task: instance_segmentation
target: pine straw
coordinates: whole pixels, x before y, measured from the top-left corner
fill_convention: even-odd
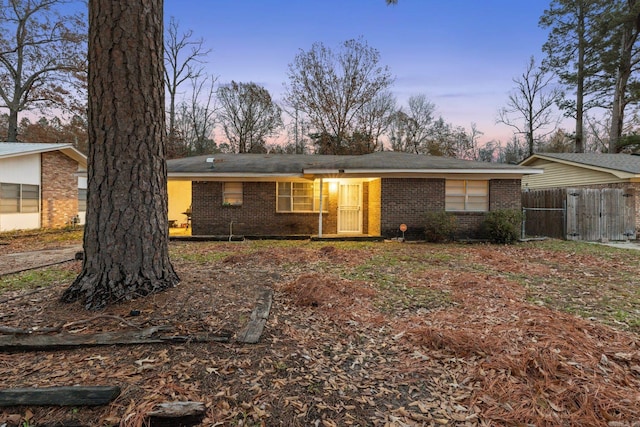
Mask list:
[[[122,395],[109,408],[81,409],[78,418],[95,421],[89,425],[117,424],[142,427],[146,414],[159,402],[182,400],[203,401],[208,409],[204,425],[274,425],[305,426],[364,425],[393,427],[442,425],[483,426],[640,426],[640,359],[638,336],[528,303],[527,289],[509,279],[519,274],[567,276],[578,265],[598,280],[598,270],[606,271],[606,263],[594,257],[527,247],[404,245],[347,248],[306,244],[266,247],[251,243],[180,245],[178,251],[190,256],[178,263],[183,281],[177,288],[157,296],[114,307],[110,313],[124,318],[135,307],[143,314],[127,321],[149,324],[168,322],[184,333],[223,328],[236,329],[249,315],[255,301],[254,288],[272,287],[276,294],[262,341],[256,346],[185,343],[179,346],[162,345],[91,349],[24,355],[0,354],[0,377],[12,386],[92,384],[117,384],[123,387]],[[55,303],[60,288],[12,299],[11,307],[3,307],[9,326],[63,324],[92,316]],[[34,409],[36,422],[71,419],[68,409]],[[122,328],[112,317],[76,324],[94,331]],[[434,298],[433,304],[413,305],[413,291]],[[638,273],[635,264],[627,261],[626,273]],[[7,415],[26,413],[20,407]],[[392,251],[394,262],[385,263]],[[393,304],[381,304],[394,297]]]
[[[461,358],[479,357],[480,362],[474,365],[472,376],[481,384],[481,391],[475,393],[471,400],[483,410],[482,417],[509,425],[598,425],[640,419],[640,354],[637,335],[622,332],[560,312],[522,302],[522,288],[499,277],[491,281],[475,280],[473,276],[461,273],[448,282],[460,304],[456,309],[436,312],[427,317],[422,316],[404,320],[396,326],[407,328],[407,337],[413,343],[429,349],[449,351]]]

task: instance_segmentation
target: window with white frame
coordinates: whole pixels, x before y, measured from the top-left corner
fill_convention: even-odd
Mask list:
[[[87,209],[87,189],[85,188],[79,188],[78,191],[78,211],[81,212],[85,212]]]
[[[224,182],[223,185],[223,205],[228,206],[241,206],[243,203],[243,182]]]
[[[40,189],[38,185],[19,184],[9,183],[0,183],[0,213],[36,213],[40,211]]]
[[[320,206],[320,186],[318,183],[306,182],[277,182],[277,212],[319,212]],[[324,183],[322,187],[323,212],[328,211],[329,192],[328,188],[328,184]]]
[[[489,184],[487,180],[446,180],[445,199],[445,211],[462,211],[481,212],[488,211],[489,205]]]

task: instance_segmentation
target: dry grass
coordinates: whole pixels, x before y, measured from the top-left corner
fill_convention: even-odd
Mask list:
[[[238,330],[248,320],[258,292],[266,286],[275,290],[274,304],[261,342],[253,347],[240,344],[193,344],[95,348],[18,355],[0,353],[0,375],[9,386],[92,384],[118,384],[124,391],[111,407],[99,408],[9,408],[0,413],[0,420],[28,416],[36,424],[70,419],[90,425],[111,424],[141,426],[146,413],[158,403],[170,400],[199,400],[208,406],[206,425],[318,425],[401,426],[440,425],[633,426],[640,420],[640,353],[636,326],[640,310],[637,294],[640,253],[566,242],[539,242],[511,246],[356,243],[267,242],[171,243],[175,266],[183,279],[179,286],[162,294],[109,308],[106,313],[144,326],[170,324],[184,334],[201,331]],[[94,316],[75,305],[59,305],[56,297],[66,285],[62,283],[30,294],[22,290],[5,291],[0,298],[14,298],[0,309],[2,324],[23,327],[60,325]],[[76,333],[126,328],[121,322],[97,319],[82,325]],[[141,310],[141,317],[127,317],[133,308]],[[63,268],[80,269],[79,263],[70,263]]]

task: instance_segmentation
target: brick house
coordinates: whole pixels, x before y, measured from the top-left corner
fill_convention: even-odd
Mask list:
[[[43,228],[56,228],[75,223],[84,223],[86,195],[86,178],[78,176],[87,168],[87,158],[70,144],[38,143],[14,143],[0,142],[0,231]]]
[[[297,235],[340,236],[381,236],[387,238],[401,236],[400,225],[406,224],[405,238],[421,240],[424,230],[424,216],[427,211],[450,211],[458,217],[458,237],[477,237],[486,212],[498,209],[521,209],[520,188],[522,175],[540,172],[526,167],[395,152],[378,152],[373,154],[346,156],[318,155],[222,154],[168,160],[169,220],[179,222],[190,221],[193,235],[289,236]]]

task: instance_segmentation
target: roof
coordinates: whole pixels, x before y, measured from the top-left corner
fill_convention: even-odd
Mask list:
[[[12,142],[0,142],[0,159],[49,152],[58,150],[69,157],[78,162],[81,166],[86,168],[87,162],[86,156],[71,144],[51,143],[34,143]]]
[[[611,171],[618,171],[633,174],[640,174],[640,156],[625,154],[581,153],[537,153],[524,160],[520,165],[527,166],[534,164],[536,160],[541,159],[557,162],[571,164],[585,167],[593,169],[607,169]]]
[[[527,167],[494,163],[480,162],[444,157],[419,155],[400,152],[383,151],[364,155],[298,155],[276,154],[218,154],[169,160],[167,164],[169,177],[202,176],[212,177],[265,175],[278,176],[290,176],[348,174],[371,175],[413,173],[422,174],[431,173],[512,174],[521,175],[541,172]]]

